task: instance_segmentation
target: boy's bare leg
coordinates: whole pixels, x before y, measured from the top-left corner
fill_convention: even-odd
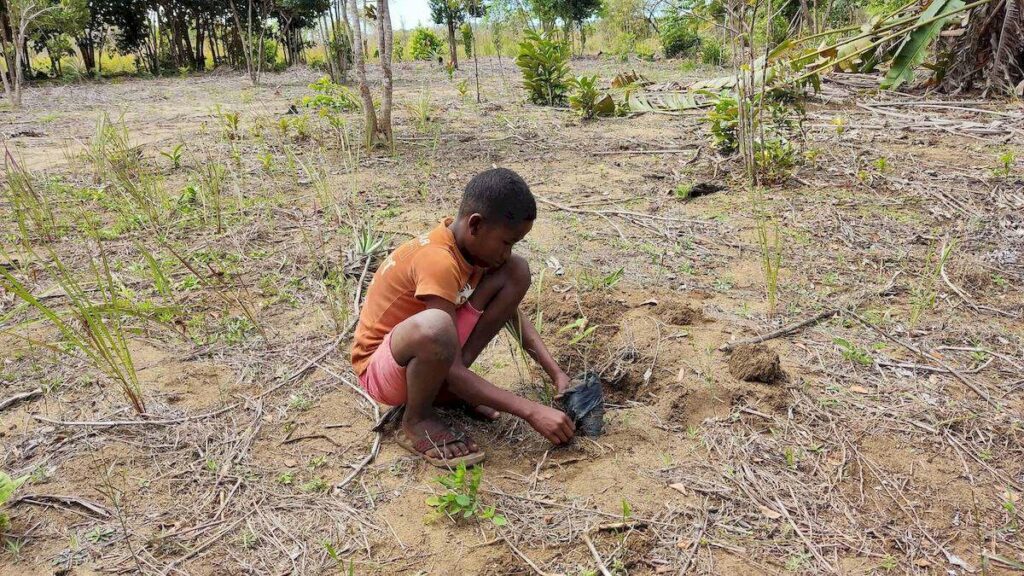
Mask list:
[[[391,337],[391,352],[397,363],[406,368],[407,398],[402,424],[404,433],[413,441],[430,437],[439,438],[448,428],[434,413],[434,403],[454,360],[458,345],[457,333],[451,318],[444,311],[429,309],[412,316],[394,327]],[[478,451],[477,445],[471,441],[467,443],[458,442],[445,445],[428,451],[427,455],[434,457],[454,458]]]
[[[465,367],[471,366],[482,351],[493,339],[509,320],[517,315],[518,307],[529,289],[531,282],[529,266],[525,259],[513,255],[502,267],[484,276],[468,302],[483,313],[462,349],[462,356]]]
[[[462,356],[465,367],[471,366],[482,351],[504,326],[506,322],[517,314],[518,306],[529,289],[531,281],[528,263],[523,258],[513,255],[502,267],[487,274],[483,277],[469,301],[476,309],[483,312],[481,316],[462,349]],[[459,403],[460,400],[443,387],[438,395],[438,403],[444,405]],[[485,418],[494,419],[500,414],[491,407],[481,405],[472,408]]]

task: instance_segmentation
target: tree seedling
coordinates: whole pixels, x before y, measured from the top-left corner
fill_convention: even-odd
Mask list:
[[[172,164],[172,169],[178,169],[181,165],[182,151],[184,147],[184,143],[179,143],[168,151],[161,151],[160,154],[170,160]]]
[[[494,506],[483,506],[479,499],[478,493],[483,474],[483,466],[476,466],[471,470],[467,470],[465,463],[460,463],[454,471],[442,476],[437,477],[436,481],[445,488],[444,493],[427,498],[426,503],[434,510],[429,517],[432,521],[445,515],[455,521],[462,519],[476,518],[490,521],[496,526],[503,526],[508,522],[503,515],[497,514]]]

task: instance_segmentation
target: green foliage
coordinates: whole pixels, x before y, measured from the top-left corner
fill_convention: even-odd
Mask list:
[[[474,35],[472,27],[468,22],[464,22],[460,27],[460,32],[465,53],[467,58],[472,58],[473,54],[472,53],[473,41]]]
[[[568,61],[568,51],[563,43],[528,30],[519,45],[518,55],[515,60],[523,75],[525,89],[528,91],[530,101],[539,105],[555,105],[564,103],[570,85]]]
[[[677,14],[672,14],[664,19],[660,28],[660,38],[666,59],[693,55],[700,46],[701,40],[696,31],[693,20]]]
[[[1004,178],[1009,177],[1012,173],[1017,160],[1016,155],[1012,150],[1008,150],[998,156],[997,158],[998,166],[992,170],[993,176]]]
[[[917,19],[917,26],[906,37],[896,52],[889,70],[881,84],[881,88],[894,90],[907,81],[912,81],[914,77],[914,69],[924,61],[928,48],[938,36],[946,19],[945,16],[966,6],[964,0],[933,0]],[[935,21],[926,24],[930,19]]]
[[[160,151],[160,154],[172,162],[172,169],[178,169],[181,165],[182,150],[184,147],[184,143],[179,143],[168,151]]]
[[[436,477],[436,481],[445,488],[444,493],[427,498],[426,503],[433,508],[432,517],[437,518],[445,515],[455,521],[476,517],[480,519],[489,520],[496,526],[504,526],[507,522],[505,517],[496,513],[494,506],[482,506],[478,494],[484,468],[478,464],[469,472],[464,462],[460,462],[455,470],[443,476]]]
[[[762,181],[767,183],[780,182],[788,176],[798,160],[797,150],[787,138],[773,131],[767,131],[764,139],[755,140],[755,164],[761,176]]]
[[[832,340],[839,348],[844,358],[850,361],[863,365],[868,366],[872,365],[874,361],[869,352],[860,348],[846,339],[837,337]]]
[[[701,61],[703,64],[717,66],[724,66],[727,59],[727,54],[726,49],[722,42],[715,37],[703,37],[700,41],[700,49]]]
[[[417,27],[412,32],[407,42],[406,46],[407,58],[411,60],[433,60],[443,47],[443,42],[440,37],[431,30],[421,27]]]
[[[30,288],[5,267],[0,267],[0,287],[25,304],[24,308],[35,312],[37,317],[29,322],[46,322],[56,329],[63,341],[57,344],[29,340],[59,354],[75,355],[80,354],[96,368],[117,382],[137,413],[146,413],[141,389],[125,334],[124,318],[131,316],[145,317],[134,304],[126,298],[121,282],[115,278],[98,230],[88,214],[81,213],[80,218],[88,236],[94,240],[99,256],[88,261],[87,274],[75,274],[51,247],[40,253],[29,243],[22,244],[35,262],[39,262],[50,282],[60,287],[65,296],[65,302],[54,305],[32,293]],[[15,164],[8,167],[8,182],[22,181],[31,182],[31,175]],[[26,338],[24,331],[3,330],[2,332]]]
[[[615,104],[611,96],[606,94],[602,97],[596,86],[598,76],[581,76],[570,81],[574,90],[569,99],[570,107],[585,119],[590,119],[596,116],[610,116],[615,114]]]
[[[15,479],[10,477],[7,473],[0,471],[0,507],[6,504],[11,498],[16,491],[28,478],[28,476],[24,476]]]
[[[265,68],[277,71],[279,47],[278,43],[273,40],[267,39],[264,42],[263,59]]]
[[[308,86],[316,94],[303,96],[301,100],[302,106],[320,111],[340,112],[355,111],[361,108],[360,98],[352,91],[346,87],[333,82],[328,76],[323,76]]]
[[[761,113],[767,117],[762,123],[762,131],[755,136],[753,144],[755,165],[764,182],[772,182],[784,179],[798,160],[798,154],[786,135],[793,123],[790,117],[791,111],[785,102],[765,100]],[[721,155],[730,155],[739,151],[739,110],[737,100],[731,96],[721,95],[708,115],[712,144]],[[755,103],[752,107],[752,114],[757,114]]]
[[[730,155],[738,151],[739,145],[738,130],[739,126],[738,111],[738,105],[736,99],[730,96],[720,96],[713,109],[709,112],[708,117],[712,139],[712,144],[719,153],[725,155]]]

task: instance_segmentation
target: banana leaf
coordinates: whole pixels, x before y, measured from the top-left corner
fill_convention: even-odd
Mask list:
[[[947,18],[942,18],[942,16],[951,14],[961,9],[967,4],[962,0],[933,0],[929,6],[920,15],[913,30],[906,38],[897,51],[890,68],[881,84],[882,89],[896,89],[902,84],[914,79],[914,69],[923,62],[929,45],[938,37]],[[921,24],[933,19],[935,20],[925,26]]]

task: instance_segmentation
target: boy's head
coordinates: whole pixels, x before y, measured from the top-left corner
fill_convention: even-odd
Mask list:
[[[499,267],[509,258],[513,245],[524,237],[531,229],[537,213],[535,200],[526,182],[516,173],[503,167],[484,171],[474,177],[467,185],[463,194],[458,214],[458,220],[463,231],[461,242],[474,264],[490,268]]]

